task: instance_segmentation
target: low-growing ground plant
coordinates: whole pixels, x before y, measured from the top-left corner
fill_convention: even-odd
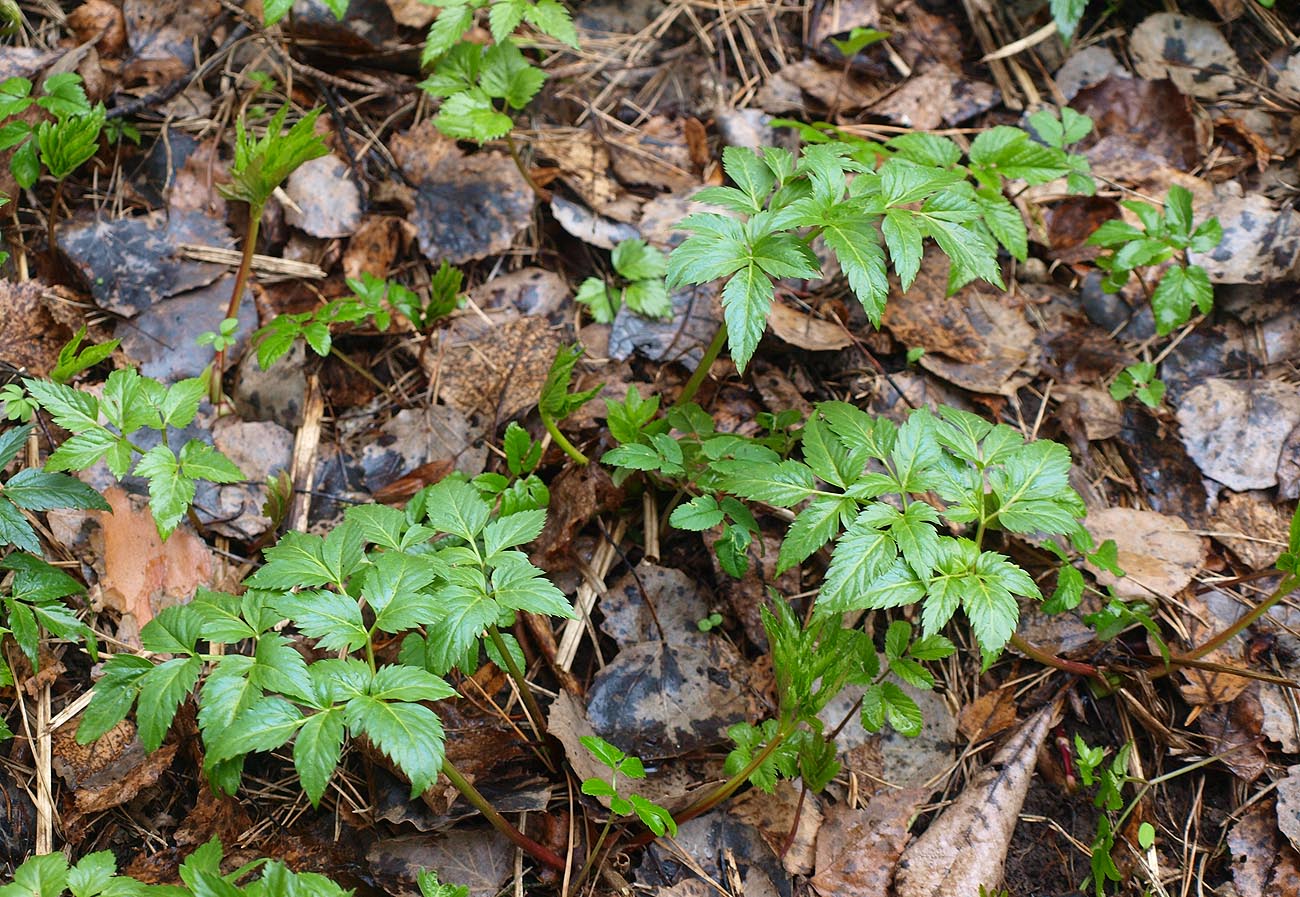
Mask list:
[[[35,184],[43,168],[57,183],[47,217],[47,238],[51,258],[55,253],[55,227],[67,178],[97,153],[106,115],[103,103],[89,104],[80,74],[65,72],[48,76],[42,84],[40,97],[33,95],[34,86],[30,80],[20,77],[7,79],[0,88],[0,150],[14,149],[10,162],[10,169],[18,185],[26,190]],[[33,125],[18,116],[34,105],[48,113],[50,118]]]
[[[1118,292],[1134,273],[1141,279],[1141,269],[1155,270],[1167,263],[1153,290],[1142,280],[1154,314],[1157,333],[1162,336],[1187,323],[1195,310],[1207,315],[1213,306],[1213,288],[1205,269],[1188,261],[1187,252],[1207,253],[1218,246],[1223,237],[1221,224],[1213,217],[1194,223],[1191,191],[1180,185],[1172,185],[1162,209],[1135,199],[1120,203],[1139,218],[1141,228],[1118,219],[1105,222],[1089,238],[1088,243],[1107,250],[1095,262],[1106,274],[1101,285],[1106,292]]]
[[[724,208],[730,213],[702,212],[688,216],[679,226],[692,235],[670,253],[667,278],[668,288],[722,280],[723,324],[680,400],[692,398],[725,343],[738,369],[745,369],[765,329],[778,279],[821,279],[822,267],[810,244],[819,238],[834,256],[871,322],[879,327],[889,289],[891,269],[906,292],[919,272],[926,240],[932,240],[950,260],[950,292],[976,279],[1003,286],[997,255],[999,246],[1021,261],[1028,257],[1028,237],[1020,212],[1002,193],[1006,182],[1013,179],[1036,185],[1067,177],[1076,189],[1091,188],[1086,161],[1064,148],[1090,131],[1092,120],[1067,110],[1062,119],[1045,109],[1029,119],[1034,131],[1060,137],[1055,146],[1036,141],[1025,130],[1001,125],[978,134],[967,153],[949,138],[914,131],[883,143],[838,139],[834,132],[803,126],[802,133],[810,141],[797,158],[787,150],[765,146],[760,153],[741,147],[725,148],[722,167],[734,186],[709,187],[695,194],[696,201]]]
[[[611,255],[611,263],[617,279],[612,284],[598,277],[587,278],[579,287],[574,300],[586,307],[597,323],[611,323],[620,308],[625,305],[631,310],[646,317],[667,318],[672,316],[672,305],[664,280],[667,269],[667,260],[664,254],[640,239],[630,239],[617,244]]]
[[[428,705],[456,694],[442,677],[455,667],[472,673],[482,652],[514,679],[539,739],[545,736],[545,719],[523,674],[524,654],[507,629],[519,611],[564,618],[575,615],[567,599],[518,548],[538,537],[546,518],[543,510],[496,511],[471,483],[449,478],[416,494],[404,512],[380,505],[356,505],[326,537],[290,532],[265,551],[266,563],[246,581],[243,596],[202,591],[191,603],[165,609],[141,630],[141,643],[150,656],[121,653],[108,660],[76,734],[83,744],[99,738],[135,708],[140,739],[149,752],[159,748],[180,705],[198,688],[198,725],[204,741],[205,770],[214,787],[231,794],[239,788],[246,756],[289,745],[302,788],[314,806],[320,802],[339,763],[345,739],[365,738],[411,781],[412,796],[419,796],[443,773],[504,835],[542,862],[563,869],[564,861],[511,826],[445,758],[443,723]],[[374,644],[380,639],[401,638],[398,661],[382,662]],[[306,661],[286,632],[290,625],[321,659]]]
[[[44,475],[61,471],[82,471],[102,461],[117,479],[133,474],[148,480],[149,504],[160,535],[166,539],[190,509],[199,480],[220,484],[239,482],[245,478],[236,466],[209,443],[192,437],[176,450],[169,444],[169,434],[189,426],[196,416],[207,386],[202,378],[184,379],[168,386],[128,368],[111,372],[100,396],[68,385],[30,377],[0,389],[7,419],[30,420],[38,409],[47,413],[52,421],[73,435],[54,450],[45,463]],[[148,432],[148,441],[139,437]]]

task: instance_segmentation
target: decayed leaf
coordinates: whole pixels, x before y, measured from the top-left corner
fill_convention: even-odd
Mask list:
[[[607,144],[615,172],[624,183],[657,187],[670,192],[683,191],[700,185],[698,166],[693,161],[688,143],[686,119],[671,119],[664,116],[653,116],[632,133],[616,132],[611,134]]]
[[[414,897],[420,892],[414,887],[418,870],[435,869],[443,882],[468,886],[471,897],[495,897],[513,871],[514,847],[508,840],[494,829],[458,829],[432,837],[425,835],[382,839],[372,846],[366,856],[371,872],[390,894]]]
[[[1146,18],[1133,32],[1129,41],[1138,75],[1155,80],[1168,78],[1183,92],[1202,98],[1215,98],[1238,89],[1244,83],[1245,75],[1231,46],[1215,26],[1207,21],[1176,13],[1156,13]]]
[[[183,524],[164,543],[159,537],[152,515],[144,501],[137,502],[119,487],[113,486],[103,492],[113,512],[90,512],[100,519],[103,540],[101,586],[102,605],[123,614],[118,637],[129,643],[136,643],[138,631],[165,607],[187,602],[200,586],[212,587],[218,564],[208,546]]]
[[[1217,534],[1215,538],[1231,550],[1250,568],[1260,570],[1272,568],[1288,539],[1290,521],[1293,509],[1275,504],[1267,493],[1253,491],[1242,493],[1225,491],[1221,496],[1212,522]],[[1241,534],[1240,538],[1226,535],[1228,532]]]
[[[811,351],[830,351],[842,349],[853,343],[844,327],[778,302],[772,305],[768,320],[773,332],[786,343]]]
[[[600,628],[621,646],[657,640],[661,637],[670,642],[688,641],[699,638],[698,622],[714,610],[712,597],[703,586],[679,570],[656,565],[643,561],[635,570],[623,576],[602,595],[600,605],[604,618]]]
[[[828,814],[818,838],[816,856],[816,874],[810,884],[825,897],[889,897],[889,889],[899,857],[909,837],[908,829],[917,808],[928,799],[929,789],[889,789],[874,795],[864,809],[857,809],[838,803]]]
[[[1185,393],[1178,405],[1178,418],[1187,451],[1205,475],[1237,491],[1268,488],[1277,484],[1277,471],[1283,442],[1300,421],[1300,394],[1293,384],[1270,380],[1233,380],[1210,378]]]
[[[345,277],[360,278],[364,272],[386,279],[395,260],[416,235],[416,228],[402,217],[388,215],[369,215],[364,218],[351,236],[343,256],[343,272]]]
[[[0,328],[0,358],[7,364],[37,376],[45,376],[57,362],[60,347],[72,334],[56,324],[47,306],[44,297],[45,287],[40,281],[32,280],[21,283],[6,279],[0,282],[0,307],[4,308],[4,326]]]
[[[965,389],[983,393],[1009,393],[1028,382],[1028,376],[1037,370],[1036,330],[1026,321],[1023,311],[1003,305],[1004,294],[980,284],[970,284],[951,296],[947,295],[949,260],[936,250],[926,252],[920,272],[905,298],[887,303],[883,323],[898,341],[909,347],[926,349],[919,364],[931,373]]]
[[[1218,217],[1223,230],[1223,238],[1215,248],[1206,253],[1190,253],[1190,261],[1204,267],[1213,283],[1266,283],[1282,280],[1294,280],[1300,272],[1300,216],[1291,204],[1284,203],[1279,206],[1261,193],[1240,193],[1236,182],[1218,187],[1211,195],[1197,198],[1195,209],[1198,218]]]
[[[1130,148],[1141,148],[1145,156],[1161,164],[1186,170],[1194,166],[1199,158],[1198,143],[1192,105],[1187,97],[1168,81],[1149,81],[1118,75],[1111,75],[1079,92],[1070,105],[1093,118],[1098,144],[1111,138]],[[1090,149],[1087,153],[1095,169],[1104,159]]]
[[[981,886],[994,890],[1001,881],[1007,849],[1036,764],[1037,754],[1057,713],[1056,705],[1045,706],[1030,718],[998,752],[988,766],[972,777],[962,793],[901,856],[895,875],[895,897],[948,897],[977,894]]]
[[[1005,688],[984,693],[974,701],[964,707],[958,717],[958,729],[964,736],[973,741],[989,738],[1015,725],[1017,721],[1017,710],[1013,690]]]
[[[597,675],[588,694],[588,715],[597,733],[628,752],[649,760],[677,756],[690,750],[724,741],[726,727],[751,717],[744,680],[746,676],[745,660],[729,642],[697,632],[695,637],[678,643],[647,641],[625,648]]]
[[[170,767],[179,745],[175,743],[166,744],[153,754],[147,754],[136,733],[135,725],[125,719],[99,739],[88,745],[77,744],[74,726],[67,726],[55,733],[52,747],[53,767],[71,790],[76,809],[81,813],[96,813],[121,805],[135,798],[141,791],[154,785]]]
[[[942,65],[937,65],[912,77],[899,88],[891,92],[870,107],[870,111],[904,126],[922,130],[932,130],[945,125],[956,125],[990,108],[997,102],[999,95],[993,84],[970,78],[961,72]]]
[[[1149,601],[1158,596],[1172,596],[1186,587],[1205,561],[1206,547],[1201,537],[1190,531],[1185,522],[1176,517],[1128,508],[1105,508],[1088,514],[1085,525],[1098,542],[1113,538],[1118,548],[1118,566],[1127,574],[1121,578],[1098,568],[1093,571],[1103,585],[1114,586],[1119,597]]]
[[[1292,847],[1300,852],[1300,764],[1288,767],[1286,777],[1277,782],[1277,817],[1279,829],[1290,842]]]
[[[1239,897],[1297,897],[1300,893],[1300,859],[1295,850],[1279,838],[1273,799],[1268,799],[1257,804],[1232,827],[1227,836],[1227,844],[1234,857],[1232,875]]]
[[[816,847],[825,836],[819,836],[824,819],[820,801],[817,796],[810,793],[802,796],[800,787],[792,781],[781,781],[773,794],[768,794],[758,789],[752,789],[731,803],[728,811],[737,818],[755,827],[763,839],[781,859],[785,869],[792,874],[808,875],[813,871]]]
[[[1255,781],[1265,771],[1268,756],[1262,741],[1263,710],[1258,694],[1260,685],[1253,683],[1229,703],[1211,707],[1199,716],[1197,722],[1201,732],[1209,739],[1209,753],[1222,757],[1222,761],[1238,778],[1247,783]]]
[[[483,339],[483,325],[470,315],[456,319],[447,336],[447,348],[440,358],[435,352],[421,356],[432,380],[441,384],[439,394],[442,400],[466,415],[486,417],[488,421],[504,421],[535,405],[561,340],[551,329],[546,319],[535,316],[513,318],[492,329],[490,339]]]
[[[291,174],[285,186],[285,191],[298,208],[288,207],[285,214],[287,222],[313,236],[327,238],[347,237],[356,232],[362,220],[362,197],[361,190],[345,162],[331,154],[307,161]]]
[[[1180,669],[1176,681],[1185,700],[1193,706],[1222,704],[1236,699],[1250,683],[1249,679],[1214,670],[1185,667]],[[1201,644],[1227,625],[1212,612],[1199,596],[1189,595],[1181,601],[1191,617],[1187,625],[1189,647]],[[1235,641],[1203,656],[1202,660],[1228,667],[1241,667],[1239,642]]]
[[[390,140],[390,149],[416,187],[414,219],[421,251],[431,262],[458,264],[507,250],[517,234],[530,225],[535,196],[508,155],[484,151],[466,157],[452,140],[444,136],[428,120],[407,133]]]
[[[198,212],[177,211],[169,215],[158,211],[142,217],[69,222],[59,227],[56,238],[60,250],[85,281],[96,303],[106,310],[124,317],[134,317],[160,300],[212,283],[226,272],[221,266],[187,260],[179,253],[179,245],[189,243],[226,248],[234,240],[225,224]]]

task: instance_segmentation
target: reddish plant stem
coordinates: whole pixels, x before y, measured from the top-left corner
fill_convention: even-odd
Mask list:
[[[237,318],[243,294],[248,284],[259,231],[263,208],[259,205],[250,204],[248,229],[235,282],[225,316],[226,319]],[[221,399],[221,385],[225,364],[225,350],[223,347],[216,355],[213,362],[209,384],[209,398],[213,405],[217,405]]]
[[[555,870],[562,871],[566,868],[566,861],[553,851],[522,833],[500,814],[491,804],[450,762],[444,760],[442,772],[467,801],[482,813],[492,826],[519,848],[540,862]]]

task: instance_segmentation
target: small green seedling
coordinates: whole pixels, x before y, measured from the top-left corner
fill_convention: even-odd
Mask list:
[[[514,126],[512,113],[524,108],[540,90],[546,77],[543,71],[529,62],[511,36],[521,24],[528,24],[536,30],[576,49],[579,37],[567,9],[557,0],[448,0],[431,26],[422,54],[421,65],[434,71],[420,85],[427,93],[443,100],[433,123],[449,137],[482,143],[508,135]],[[486,47],[463,38],[473,25],[476,10],[489,7],[488,22],[494,43]]]
[[[45,410],[56,424],[74,434],[50,454],[45,471],[84,470],[103,460],[112,474],[119,479],[130,473],[148,479],[150,505],[160,537],[167,538],[192,506],[198,480],[231,484],[244,478],[238,468],[210,444],[192,438],[176,452],[167,441],[167,433],[187,427],[196,416],[206,388],[201,378],[184,379],[168,386],[138,373],[134,368],[111,372],[100,395],[58,383],[28,378],[0,389],[0,398],[10,419],[29,419],[37,408]],[[148,449],[131,438],[140,430],[156,430],[163,439]]]
[[[714,612],[696,622],[699,632],[709,632],[722,626],[723,620],[721,613]]]
[[[588,459],[559,430],[558,423],[579,409],[597,395],[603,387],[603,383],[585,391],[574,393],[570,392],[574,367],[584,353],[583,346],[576,344],[572,346],[562,346],[558,352],[543,386],[538,406],[539,414],[544,425],[554,440],[572,460],[581,465],[588,464]]]
[[[855,27],[851,30],[848,39],[842,39],[831,38],[832,43],[846,59],[851,59],[867,47],[888,39],[891,33],[869,28]]]
[[[202,346],[211,346],[216,352],[223,352],[235,345],[237,341],[236,334],[239,323],[238,318],[226,318],[219,325],[218,331],[207,331],[200,334],[196,337],[196,344]]]
[[[647,775],[642,761],[638,758],[627,754],[607,741],[596,736],[584,736],[580,740],[595,759],[610,769],[610,779],[590,778],[583,781],[581,788],[583,793],[592,796],[609,798],[611,811],[619,816],[636,816],[659,837],[667,833],[677,836],[677,826],[672,816],[666,809],[636,794],[623,795],[620,791],[618,781],[619,775],[631,779],[644,779]],[[599,852],[599,840],[592,851],[593,855]]]
[[[417,331],[426,331],[440,320],[450,315],[464,304],[463,288],[464,280],[463,272],[444,261],[430,278],[428,302],[422,302],[415,292],[390,280],[387,297],[390,304],[408,318]]]
[[[68,383],[79,374],[110,357],[112,353],[120,344],[120,340],[114,339],[102,344],[91,344],[82,349],[81,344],[87,335],[86,327],[82,325],[71,340],[60,349],[55,367],[50,372],[50,378],[54,383],[64,384]]]
[[[432,870],[420,870],[417,875],[417,882],[422,897],[469,897],[469,890],[468,886],[441,883],[436,872]]]
[[[1158,408],[1162,401],[1166,390],[1165,384],[1157,377],[1155,364],[1148,362],[1139,362],[1124,369],[1116,378],[1110,387],[1110,395],[1117,401],[1122,401],[1133,394],[1145,405],[1150,408]]]
[[[499,502],[500,514],[507,515],[520,511],[544,509],[549,505],[550,493],[544,481],[536,473],[542,457],[542,443],[532,439],[529,433],[514,420],[508,424],[503,440],[503,446],[509,475],[497,473],[482,473],[471,481],[483,497],[492,502]]]
[[[334,352],[331,325],[350,324],[370,320],[379,331],[386,331],[392,322],[388,302],[393,302],[395,295],[401,293],[401,300],[405,302],[410,291],[390,281],[386,281],[367,272],[359,278],[348,278],[346,282],[351,292],[350,296],[334,299],[312,312],[278,315],[254,333],[259,365],[265,371],[287,354],[296,340],[302,339],[316,355],[323,357]]]
[[[1122,205],[1137,216],[1141,224],[1140,228],[1118,219],[1105,222],[1090,236],[1088,243],[1108,250],[1097,259],[1097,265],[1107,273],[1101,284],[1104,291],[1113,293],[1123,287],[1135,271],[1169,263],[1150,297],[1157,333],[1164,336],[1189,321],[1194,309],[1208,315],[1213,306],[1213,288],[1204,267],[1187,263],[1187,252],[1207,253],[1221,242],[1224,233],[1216,217],[1194,224],[1191,191],[1180,185],[1172,185],[1162,209],[1141,201],[1124,201]]]
[[[663,253],[638,238],[622,241],[614,250],[611,259],[618,281],[612,285],[599,278],[587,278],[579,287],[574,300],[587,307],[594,320],[600,323],[611,323],[620,307],[625,305],[634,312],[650,318],[669,318],[672,314],[672,305],[664,280],[667,269],[667,260]]]

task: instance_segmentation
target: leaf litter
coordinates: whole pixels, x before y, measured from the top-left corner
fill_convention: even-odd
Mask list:
[[[138,496],[112,493],[115,514],[48,511],[50,546],[91,585],[84,612],[117,649],[138,644],[139,628],[198,589],[226,587],[224,565],[245,563],[278,523],[266,478],[287,474],[319,524],[326,509],[465,474],[504,471],[500,438],[508,421],[546,439],[536,407],[557,347],[583,337],[582,385],[669,395],[701,359],[722,318],[711,286],[672,292],[673,319],[654,322],[623,308],[609,325],[587,325],[571,298],[585,276],[608,276],[608,252],[628,238],[666,249],[699,186],[720,184],[723,146],[792,140],[769,116],[791,114],[877,140],[902,131],[1014,123],[1025,105],[1061,95],[1098,126],[1082,150],[1103,180],[1102,196],[1084,201],[1028,186],[1015,197],[1031,223],[1042,220],[1028,263],[1007,269],[1008,293],[969,285],[950,296],[943,260],[928,255],[908,296],[893,295],[879,336],[843,300],[842,280],[822,292],[793,277],[779,282],[772,339],[756,369],[776,372],[782,389],[717,362],[702,398],[723,426],[754,434],[757,416],[830,398],[897,412],[936,397],[1013,426],[1081,444],[1071,476],[1092,485],[1094,535],[1116,541],[1124,577],[1087,567],[1097,585],[1072,618],[1086,637],[1040,636],[1027,612],[1022,632],[1073,658],[1093,661],[1102,650],[1078,620],[1115,598],[1150,604],[1177,651],[1223,629],[1259,600],[1252,577],[1275,561],[1296,496],[1295,304],[1266,305],[1300,270],[1300,232],[1286,187],[1295,171],[1288,107],[1300,98],[1300,56],[1287,49],[1285,23],[1252,5],[1219,20],[1169,12],[1124,20],[1122,31],[1065,45],[1050,35],[982,63],[1048,21],[975,4],[897,4],[856,0],[811,5],[807,18],[769,4],[723,15],[711,5],[588,3],[574,9],[593,50],[554,54],[553,80],[519,138],[520,166],[503,140],[475,152],[404,105],[418,78],[402,61],[430,23],[430,7],[394,1],[358,7],[340,23],[320,4],[298,4],[284,31],[259,34],[263,55],[230,51],[236,21],[211,4],[84,3],[67,17],[81,49],[55,52],[56,27],[35,12],[37,43],[0,50],[5,76],[76,69],[111,107],[144,100],[142,150],[126,140],[65,197],[57,267],[39,258],[43,214],[10,187],[22,234],[13,238],[0,358],[11,370],[45,375],[82,321],[122,339],[120,353],[81,377],[96,385],[109,367],[140,364],[145,374],[173,382],[205,369],[215,353],[193,343],[202,330],[217,330],[233,284],[228,264],[194,260],[186,246],[230,249],[245,224],[211,185],[225,180],[230,151],[206,121],[233,87],[255,105],[289,91],[303,105],[329,104],[332,153],[302,167],[268,209],[259,252],[319,265],[318,285],[257,277],[233,332],[235,415],[197,425],[249,479],[205,489],[196,504],[196,523],[159,540]],[[1024,805],[1092,812],[1088,796],[1054,784],[1046,709],[1017,728],[1028,659],[1011,651],[989,670],[954,661],[933,690],[911,692],[928,724],[918,740],[867,734],[852,713],[856,692],[825,716],[838,735],[843,773],[819,796],[797,783],[751,791],[639,854],[623,873],[658,893],[962,894],[1004,882],[1015,894],[1079,888],[1085,853],[1072,841],[1016,821]],[[533,676],[561,683],[550,724],[579,779],[600,773],[576,741],[596,732],[652,762],[645,793],[676,809],[717,780],[730,723],[762,717],[774,698],[759,616],[771,596],[816,588],[825,560],[777,573],[771,533],[760,532],[737,582],[705,551],[724,535],[719,526],[699,540],[668,528],[596,465],[550,478],[551,520],[535,558],[572,592],[592,591],[589,634],[574,657],[525,639]],[[1114,750],[1131,734],[1149,779],[1169,769],[1154,726],[1191,731],[1222,763],[1170,780],[1143,804],[1171,843],[1158,845],[1166,868],[1182,848],[1212,857],[1183,880],[1211,886],[1233,879],[1238,894],[1296,894],[1295,769],[1299,750],[1291,691],[1215,669],[1180,670],[1150,718],[1080,703],[1062,728]],[[475,893],[496,893],[516,875],[511,848],[463,821],[448,792],[423,808],[446,833],[411,839],[430,819],[412,810],[402,782],[381,787],[373,751],[357,750],[333,818],[314,818],[280,797],[242,795],[229,803],[260,827],[329,828],[386,893],[412,893],[416,867],[434,866]],[[147,815],[154,843],[195,844],[228,827],[190,768],[187,741],[146,756],[125,727],[100,744],[119,755],[87,759],[60,729],[54,736],[62,821],[77,844],[110,844],[148,867],[132,827],[107,811],[126,804]],[[1217,248],[1192,254],[1218,288],[1213,319],[1160,353],[1141,283],[1103,297],[1087,238],[1106,219],[1137,220],[1118,200],[1163,197],[1171,184],[1189,188],[1198,217],[1215,215],[1224,226]],[[335,356],[297,347],[269,372],[247,350],[251,334],[278,310],[307,311],[348,292],[344,278],[394,278],[427,293],[442,262],[464,266],[470,298],[430,328],[400,311],[391,329],[368,324],[339,331]],[[503,706],[509,726],[527,725],[498,670],[465,670],[460,761],[513,794],[538,824],[568,831],[596,802],[572,794],[577,817],[562,816],[559,781],[530,759],[513,734],[467,734]],[[1295,620],[1278,608],[1205,659],[1222,666],[1296,679]],[[1108,398],[1111,378],[1132,361],[1151,359],[1170,384],[1166,402],[1148,410]],[[1173,809],[1203,783],[1235,796],[1189,834]],[[597,456],[611,448],[602,401],[572,418],[575,441]],[[56,707],[74,699],[87,663],[67,652]],[[865,27],[891,34],[847,58],[832,42]],[[1159,653],[1140,625],[1109,650]],[[1006,741],[989,766],[976,762],[990,739]],[[553,445],[539,462],[554,474],[562,457]],[[926,803],[941,790],[949,805],[935,817]],[[380,381],[365,384],[343,356]],[[188,808],[198,830],[175,825]]]

